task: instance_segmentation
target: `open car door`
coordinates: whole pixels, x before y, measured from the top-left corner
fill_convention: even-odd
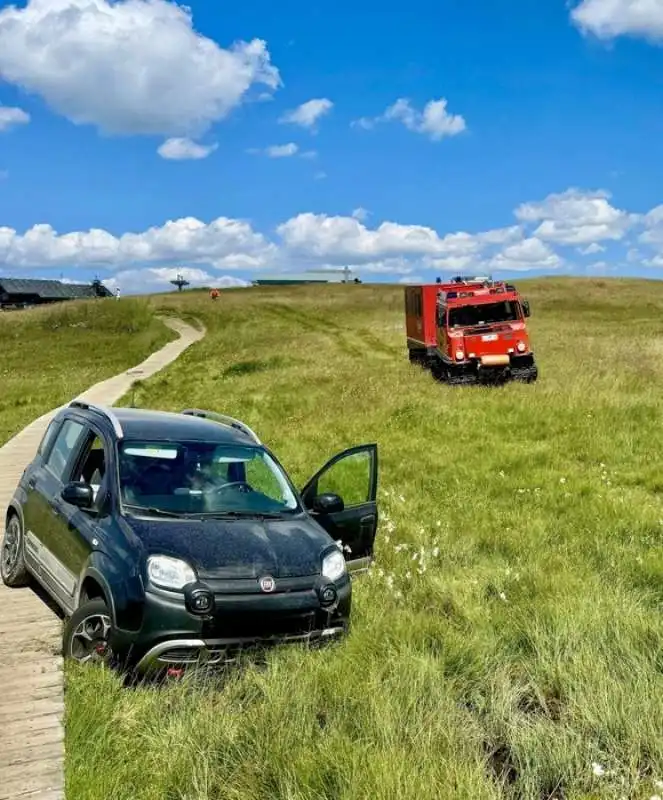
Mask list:
[[[365,444],[348,449],[334,456],[310,479],[301,492],[304,505],[311,515],[336,541],[340,541],[343,547],[348,569],[355,572],[366,569],[372,559],[378,522],[377,497],[378,461],[377,444]]]

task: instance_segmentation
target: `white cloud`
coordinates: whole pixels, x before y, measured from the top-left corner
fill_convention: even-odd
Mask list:
[[[104,280],[104,284],[113,290],[118,286],[123,293],[130,293],[153,292],[175,290],[171,281],[180,275],[189,282],[189,288],[193,288],[205,286],[215,286],[219,288],[228,288],[249,286],[251,282],[232,276],[224,275],[220,277],[198,268],[176,267],[171,268],[152,268],[124,270],[117,273],[112,277]]]
[[[262,149],[254,148],[250,148],[246,151],[251,154],[262,154],[272,158],[282,158],[295,156],[299,151],[299,146],[293,142],[282,145],[272,145]]]
[[[299,149],[297,144],[293,143],[289,143],[284,145],[273,145],[266,148],[266,154],[271,158],[275,158],[290,157],[296,155]]]
[[[581,255],[591,255],[599,253],[604,252],[606,248],[595,242],[585,247],[578,247],[577,250]]]
[[[316,172],[313,176],[315,180],[323,180],[327,178],[328,177],[326,172],[321,170]]]
[[[663,247],[663,205],[659,205],[646,214],[643,219],[645,230],[639,237],[639,241],[642,243]]]
[[[425,283],[425,280],[421,276],[417,275],[409,275],[402,278],[398,281],[401,284],[418,284]]]
[[[561,266],[562,260],[552,249],[537,238],[531,237],[509,246],[489,261],[489,267],[493,270],[520,270],[543,269],[556,269]]]
[[[250,87],[259,83],[275,91],[282,83],[277,69],[272,65],[265,41],[236,42],[227,50],[194,30],[190,9],[165,0],[28,0],[26,7],[6,6],[0,13],[0,76],[6,81],[41,96],[52,109],[77,124],[91,124],[108,133],[193,136],[202,134],[212,123],[223,118],[245,100]]]
[[[333,102],[326,98],[314,98],[302,104],[295,109],[287,112],[280,117],[279,122],[286,123],[295,124],[308,129],[313,129],[317,121],[323,116],[329,113],[333,107]]]
[[[604,250],[598,239],[619,241],[622,253],[608,263],[633,261],[653,267],[663,263],[663,204],[644,215],[631,214],[613,207],[604,192],[582,193],[575,189],[546,197],[541,201],[524,203],[514,211],[521,223],[479,232],[457,231],[444,233],[427,226],[386,221],[367,224],[368,212],[360,206],[346,217],[306,212],[293,216],[276,227],[273,238],[256,231],[248,221],[221,217],[207,223],[189,216],[138,232],[116,234],[97,228],[60,234],[49,225],[40,223],[23,233],[0,227],[0,271],[69,266],[104,267],[117,273],[132,273],[147,267],[153,281],[182,265],[214,275],[213,269],[231,274],[236,271],[350,268],[369,273],[399,275],[422,274],[422,269],[451,274],[538,270],[551,272],[572,266],[556,248],[557,244],[572,245],[588,256]],[[634,249],[633,242],[639,232],[641,252]],[[628,237],[623,234],[627,228],[634,229]]]
[[[620,240],[637,219],[637,215],[632,215],[615,208],[609,203],[610,193],[605,191],[583,192],[577,189],[571,189],[559,194],[552,194],[539,203],[525,203],[517,208],[515,214],[520,221],[526,223],[541,222],[533,234],[538,238],[560,244],[577,245],[596,243],[602,240]]]
[[[628,35],[653,40],[663,41],[663,2],[659,0],[583,0],[571,11],[571,19],[578,28],[585,33],[590,33],[604,40],[612,39],[624,35]]]
[[[0,106],[0,133],[8,131],[17,126],[27,124],[30,120],[30,115],[23,110],[17,107]]]
[[[158,148],[157,152],[163,158],[169,160],[197,160],[206,158],[217,149],[218,144],[206,145],[201,145],[187,138],[176,137],[168,139]]]
[[[473,238],[468,234],[452,234],[442,238],[430,227],[411,225],[403,225],[392,222],[383,222],[376,229],[370,230],[354,217],[331,216],[309,213],[300,214],[277,227],[277,232],[290,250],[341,261],[355,258],[357,263],[372,261],[397,255],[432,255],[438,253],[449,253],[459,246],[459,240],[465,243],[465,237]]]
[[[450,114],[447,110],[447,100],[443,98],[429,101],[420,112],[413,108],[408,98],[399,98],[394,104],[388,107],[382,115],[374,118],[363,117],[353,123],[365,129],[370,129],[380,122],[395,121],[400,121],[410,130],[427,136],[434,141],[438,141],[445,137],[455,136],[465,131],[467,127],[465,119],[460,115]]]
[[[185,260],[191,262],[210,264],[227,269],[243,269],[262,266],[274,260],[276,247],[244,221],[220,217],[208,224],[194,218],[184,218],[167,222],[164,226],[151,228],[141,233],[126,233],[118,237],[104,230],[96,229],[59,235],[50,225],[42,224],[34,226],[22,235],[10,228],[0,226],[0,263],[12,267],[75,265],[102,265],[119,268],[133,264],[165,263]]]

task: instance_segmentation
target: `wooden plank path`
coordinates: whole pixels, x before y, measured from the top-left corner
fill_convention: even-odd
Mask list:
[[[64,759],[62,641],[62,622],[52,608],[31,588],[9,589],[0,580],[0,800],[64,800]],[[186,349],[205,335],[205,331],[198,330],[179,320],[163,319],[165,324],[180,336],[148,357],[143,363],[92,387],[75,399],[111,406],[129,390],[133,381],[151,376],[172,362]],[[59,409],[54,409],[40,417],[0,448],[0,527],[3,533],[6,509],[24,468],[33,457],[49,421]]]

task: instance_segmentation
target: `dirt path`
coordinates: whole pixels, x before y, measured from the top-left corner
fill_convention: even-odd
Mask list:
[[[63,800],[64,794],[63,677],[61,651],[61,620],[31,588],[10,589],[0,582],[0,800]],[[179,320],[164,319],[165,324],[179,334],[179,338],[167,344],[139,365],[93,386],[76,398],[92,403],[112,405],[129,390],[135,380],[149,377],[173,362],[184,351],[206,334]],[[4,530],[5,512],[23,470],[33,457],[49,421],[58,409],[53,409],[40,417],[0,448],[0,527]]]

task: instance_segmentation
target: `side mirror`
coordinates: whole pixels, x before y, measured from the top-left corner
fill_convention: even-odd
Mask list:
[[[68,503],[82,509],[88,509],[92,508],[94,500],[93,488],[88,484],[81,482],[71,482],[64,486],[61,495],[62,499]]]
[[[523,300],[522,303],[523,312],[525,317],[529,317],[531,313],[529,301],[527,300]]]
[[[340,512],[344,510],[344,500],[339,496],[332,493],[323,493],[313,498],[312,510],[321,514],[330,514]]]

